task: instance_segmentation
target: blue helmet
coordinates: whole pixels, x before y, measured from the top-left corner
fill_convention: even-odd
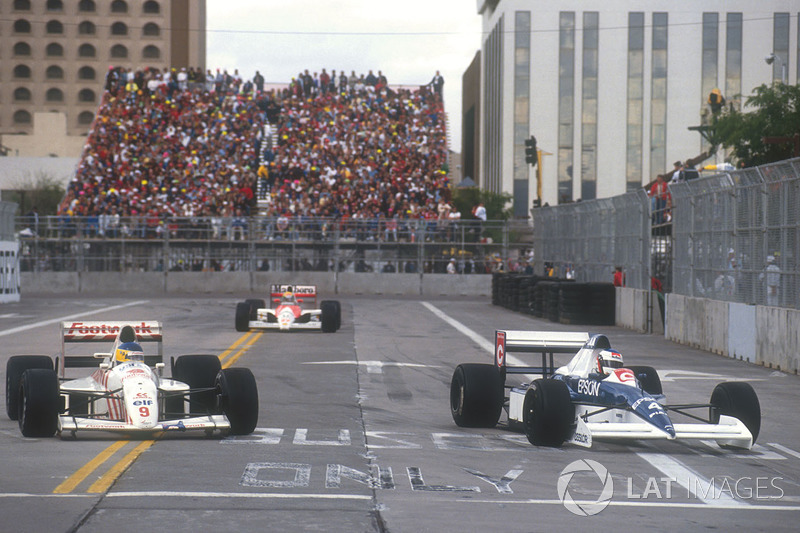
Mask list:
[[[144,353],[142,348],[137,342],[126,342],[120,344],[117,348],[114,355],[116,362],[123,362],[136,361],[143,362],[144,360]]]

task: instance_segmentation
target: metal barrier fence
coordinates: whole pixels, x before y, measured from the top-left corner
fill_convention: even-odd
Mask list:
[[[611,198],[599,199],[534,209],[534,254],[536,261],[534,272],[540,275],[549,275],[548,266],[553,268],[552,277],[574,279],[580,282],[610,282],[613,278],[615,267],[622,266],[627,286],[640,289],[650,289],[651,255],[651,223],[650,202],[646,191],[642,190]]]
[[[339,220],[307,217],[288,219],[270,217],[224,218],[52,217],[39,217],[39,226],[25,217],[16,218],[21,247],[21,270],[33,272],[62,271],[68,272],[85,271],[301,271],[446,273],[451,262],[457,274],[484,274],[504,270],[511,256],[519,256],[518,249],[531,246],[521,242],[526,236],[512,229],[510,224],[502,221],[475,222],[469,221],[443,223],[418,219],[389,221],[382,219]]]
[[[17,204],[13,203],[0,201],[0,303],[19,301],[19,272],[18,245],[15,241],[15,221],[14,217],[17,210]]]
[[[13,241],[15,237],[14,235],[15,227],[15,214],[18,208],[17,203],[5,202],[0,201],[0,241]]]
[[[797,255],[800,250],[800,158],[671,185],[674,247],[674,292],[683,295],[752,304],[799,308],[800,280]]]

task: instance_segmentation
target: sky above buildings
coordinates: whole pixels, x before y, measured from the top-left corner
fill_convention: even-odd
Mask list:
[[[207,68],[238,69],[242,77],[251,79],[258,69],[268,83],[287,83],[307,68],[312,73],[323,69],[361,73],[383,71],[390,84],[421,85],[429,82],[437,70],[443,74],[445,106],[450,122],[450,149],[459,152],[461,142],[461,106],[462,76],[482,44],[481,19],[477,12],[477,2],[468,0],[291,0],[207,0]]]

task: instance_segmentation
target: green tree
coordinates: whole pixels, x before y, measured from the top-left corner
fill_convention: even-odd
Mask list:
[[[800,86],[776,83],[772,85],[762,85],[754,89],[754,93],[746,99],[744,112],[729,108],[718,115],[713,122],[713,141],[732,151],[738,161],[748,167],[784,160],[793,157],[794,149],[791,138],[800,134]],[[764,143],[766,137],[785,137],[787,142],[777,143]]]
[[[13,189],[4,194],[4,199],[19,204],[18,214],[23,215],[29,212],[35,206],[40,215],[55,215],[59,203],[65,195],[65,190],[62,184],[55,178],[45,173],[39,172],[33,177],[19,180]]]
[[[457,188],[453,190],[452,202],[456,210],[461,213],[464,218],[470,218],[473,209],[478,203],[483,202],[487,212],[487,220],[506,220],[511,217],[512,209],[510,205],[512,198],[511,194],[503,193],[500,194],[489,191],[482,190],[477,187],[468,187],[466,188]]]

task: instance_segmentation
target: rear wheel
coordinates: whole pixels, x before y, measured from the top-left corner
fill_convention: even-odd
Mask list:
[[[12,420],[17,420],[19,415],[19,390],[23,373],[29,369],[53,369],[53,362],[50,357],[42,355],[17,355],[9,358],[6,369],[6,408],[8,417]]]
[[[653,367],[645,366],[631,366],[627,368],[633,372],[643,391],[649,394],[658,395],[663,394],[663,390],[659,375]]]
[[[340,313],[340,305],[335,301],[322,301],[320,305],[321,313],[322,331],[328,333],[337,331],[341,322]]]
[[[714,389],[711,396],[710,421],[715,424],[719,422],[720,415],[732,416],[740,420],[749,430],[755,443],[760,431],[761,418],[760,403],[756,393],[750,383],[740,382],[724,382],[718,384]]]
[[[503,380],[497,368],[490,364],[471,363],[457,365],[451,380],[450,397],[451,414],[456,424],[461,427],[479,427],[490,428],[496,425],[500,417],[504,400],[504,391]]]
[[[58,429],[59,391],[58,378],[56,372],[51,369],[34,368],[26,370],[22,375],[18,393],[19,403],[18,423],[23,436],[32,438],[53,436]]]
[[[228,368],[220,371],[216,377],[215,386],[219,407],[228,419],[231,425],[231,434],[238,435],[244,435],[252,433],[257,424],[259,407],[256,381],[251,371],[246,368]]]
[[[571,401],[569,391],[565,383],[552,379],[539,379],[532,382],[525,396],[523,404],[523,424],[526,435],[530,443],[537,446],[560,447],[568,437],[574,420],[574,407]]]
[[[172,378],[187,384],[192,389],[208,389],[203,391],[189,393],[189,412],[195,414],[207,414],[214,411],[216,407],[215,386],[216,377],[221,369],[221,363],[218,357],[214,355],[198,354],[179,356],[175,361],[172,371]],[[183,413],[183,397],[168,398],[166,405],[167,412]]]
[[[249,303],[245,302],[237,303],[235,318],[235,327],[236,331],[243,332],[249,331],[250,311],[251,307]]]

